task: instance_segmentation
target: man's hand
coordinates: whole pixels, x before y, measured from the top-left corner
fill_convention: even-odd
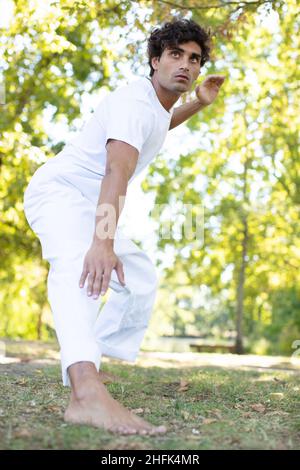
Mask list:
[[[195,90],[197,98],[202,104],[206,106],[210,104],[214,101],[217,96],[220,89],[226,77],[219,75],[208,75],[201,84],[197,86]]]
[[[122,285],[125,285],[124,275],[122,262],[119,259],[114,252],[111,244],[104,242],[99,243],[97,242],[93,242],[84,259],[83,268],[79,283],[79,287],[84,287],[85,281],[89,273],[88,282],[88,287],[87,289],[88,295],[93,295],[94,300],[98,298],[99,294],[104,295],[108,288],[112,270],[115,269],[119,280]]]

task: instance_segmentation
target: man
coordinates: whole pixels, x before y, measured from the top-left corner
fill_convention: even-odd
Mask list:
[[[81,132],[67,144],[61,152],[38,168],[25,192],[24,207],[28,222],[40,239],[43,257],[50,262],[48,278],[48,297],[61,350],[63,385],[71,385],[71,400],[64,417],[67,422],[89,424],[117,433],[130,434],[153,434],[166,432],[165,425],[156,427],[136,416],[111,397],[98,372],[102,354],[130,361],[135,360],[149,322],[155,297],[157,282],[154,266],[148,256],[121,233],[117,225],[128,184],[156,156],[164,141],[167,131],[175,127],[214,101],[224,80],[222,76],[212,75],[196,88],[196,100],[174,109],[174,105],[181,95],[189,90],[199,75],[201,66],[209,59],[209,36],[199,25],[189,20],[175,20],[153,30],[148,41],[150,77],[143,77],[111,93],[99,104]],[[105,294],[109,286],[113,291],[99,314],[100,294]]]

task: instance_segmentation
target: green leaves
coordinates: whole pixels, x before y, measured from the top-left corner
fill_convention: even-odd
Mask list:
[[[299,309],[296,301],[277,308],[278,298],[289,299],[292,287],[299,284],[300,251],[299,240],[300,162],[298,150],[299,120],[299,41],[296,0],[272,3],[272,17],[265,16],[263,2],[234,4],[229,3],[212,9],[211,2],[190,2],[177,8],[170,4],[145,0],[137,2],[109,0],[101,2],[94,0],[64,0],[49,3],[20,0],[15,2],[15,13],[9,28],[1,31],[0,51],[6,86],[6,104],[0,108],[0,206],[1,210],[0,269],[0,334],[47,337],[49,329],[40,327],[36,317],[44,310],[46,269],[39,273],[39,286],[34,287],[37,277],[34,270],[41,266],[39,242],[26,224],[22,208],[23,192],[31,176],[39,165],[62,148],[63,140],[60,135],[52,142],[43,114],[51,109],[51,124],[66,123],[74,129],[78,124],[82,95],[87,92],[97,96],[101,87],[114,88],[122,74],[122,63],[127,62],[134,71],[147,63],[143,39],[151,28],[179,14],[192,13],[195,21],[212,29],[213,52],[211,62],[207,64],[201,78],[208,74],[224,74],[227,78],[216,101],[188,121],[187,125],[194,138],[193,152],[170,156],[160,155],[153,163],[143,186],[145,191],[155,191],[157,204],[170,204],[173,209],[172,216],[177,222],[183,204],[194,204],[196,215],[198,206],[204,205],[204,245],[199,239],[189,240],[184,237],[158,240],[158,258],[166,267],[155,315],[159,318],[155,327],[159,332],[202,333],[220,335],[233,328],[238,314],[242,317],[242,330],[252,341],[266,333],[275,350],[278,336],[283,324],[287,326],[279,347],[287,353],[287,343],[299,330]],[[237,301],[238,289],[243,294],[242,311]],[[22,328],[17,327],[20,311]],[[299,292],[292,294],[299,300]],[[20,273],[19,266],[27,267]]]
[[[178,292],[175,302],[180,302],[179,285],[176,280],[178,272],[184,271],[189,279],[192,295],[199,292],[200,284],[205,284],[213,294],[212,299],[222,299],[225,317],[218,313],[214,319],[214,326],[223,326],[223,332],[235,318],[240,337],[244,334],[252,340],[266,332],[273,343],[275,352],[278,329],[268,330],[270,324],[277,322],[276,307],[272,299],[280,285],[286,293],[294,285],[299,283],[299,182],[299,97],[294,85],[299,72],[296,64],[299,53],[299,39],[295,37],[291,45],[291,32],[295,24],[296,3],[292,0],[287,3],[285,8],[278,4],[280,16],[273,11],[273,23],[257,13],[244,17],[243,22],[232,22],[229,26],[232,33],[229,42],[224,34],[215,41],[215,58],[221,58],[208,66],[207,74],[221,73],[230,77],[223,85],[224,96],[220,96],[215,103],[191,118],[187,124],[195,136],[195,152],[187,155],[178,155],[174,164],[167,159],[162,169],[163,156],[153,163],[151,174],[147,181],[148,188],[157,191],[156,203],[173,204],[174,200],[196,203],[200,201],[204,202],[205,220],[205,232],[204,245],[200,247],[186,240],[159,240],[159,247],[163,250],[172,245],[175,250],[173,266],[168,270],[168,280],[171,292]],[[288,329],[295,335],[299,334],[296,324],[300,317],[299,308],[292,306],[294,330]],[[199,334],[207,327],[205,317],[199,325]],[[288,352],[286,343],[284,347],[277,344],[278,351]],[[189,249],[187,258],[181,254],[184,247]],[[207,304],[206,315],[210,313],[212,304]],[[292,315],[286,309],[285,322]],[[195,321],[197,317],[197,308],[194,312]],[[200,188],[196,183],[202,181]],[[222,13],[219,9],[219,21]]]

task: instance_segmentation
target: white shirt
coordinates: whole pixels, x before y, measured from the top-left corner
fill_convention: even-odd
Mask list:
[[[85,194],[89,190],[85,188],[85,184],[90,184],[92,180],[98,181],[105,173],[107,151],[105,147],[107,140],[111,138],[123,141],[135,147],[139,152],[137,165],[129,183],[149,164],[158,153],[162,146],[168,131],[174,107],[167,111],[160,102],[151,81],[146,77],[142,77],[110,93],[97,105],[93,114],[85,124],[82,130],[66,143],[65,147],[54,157],[47,161],[45,165],[54,170],[62,172],[65,180],[76,186]],[[94,189],[99,197],[99,185]],[[96,194],[93,194],[92,198],[97,204]]]

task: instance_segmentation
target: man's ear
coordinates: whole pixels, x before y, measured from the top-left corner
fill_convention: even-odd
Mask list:
[[[158,69],[158,65],[160,58],[161,57],[153,57],[151,60],[151,64],[154,70],[157,70]]]

